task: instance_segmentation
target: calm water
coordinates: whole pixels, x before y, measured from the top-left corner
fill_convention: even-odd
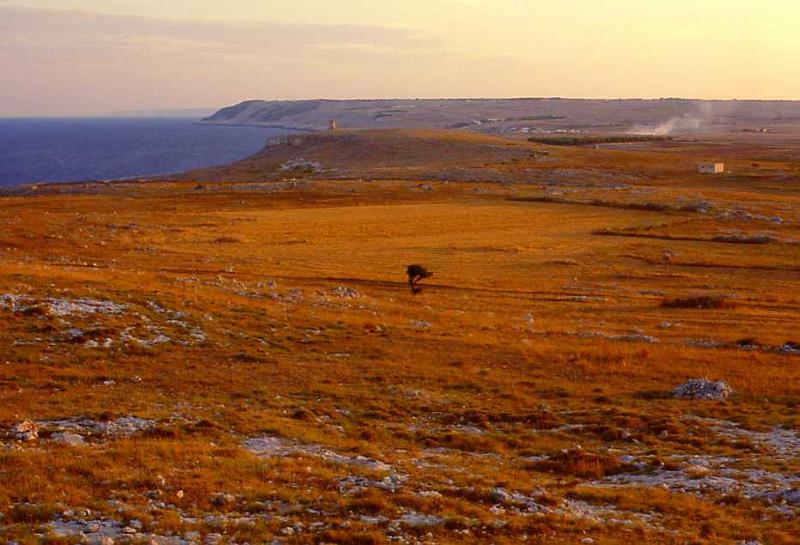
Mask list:
[[[170,173],[189,169],[222,164],[245,157],[258,151],[263,147],[268,137],[282,133],[278,130],[246,127],[213,127],[196,125],[189,119],[72,118],[73,119],[0,119],[0,187],[30,182],[48,182],[111,179]]]

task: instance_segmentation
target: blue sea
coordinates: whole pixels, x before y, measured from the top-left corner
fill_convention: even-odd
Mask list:
[[[57,182],[116,179],[172,173],[190,169],[223,164],[248,156],[262,149],[268,138],[285,132],[280,130],[249,127],[227,127],[198,125],[191,119],[175,118],[0,118],[0,187],[33,182]]]

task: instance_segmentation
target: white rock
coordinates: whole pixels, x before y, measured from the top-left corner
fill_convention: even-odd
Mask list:
[[[443,519],[433,515],[427,515],[411,512],[403,515],[400,520],[401,524],[414,528],[420,528],[436,526],[443,523]]]
[[[84,438],[80,435],[75,433],[67,432],[59,432],[51,435],[51,439],[69,446],[78,446],[85,445]]]

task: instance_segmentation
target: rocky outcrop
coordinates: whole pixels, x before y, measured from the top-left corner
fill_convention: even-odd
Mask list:
[[[725,381],[714,381],[704,378],[691,379],[675,388],[672,393],[674,397],[682,399],[705,400],[724,400],[734,393],[732,389]]]

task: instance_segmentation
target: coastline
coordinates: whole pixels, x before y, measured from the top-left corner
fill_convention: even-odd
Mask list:
[[[268,129],[289,131],[309,133],[314,133],[321,132],[323,129],[315,129],[291,126],[271,124],[249,123],[241,123],[243,122],[233,123],[210,122],[204,121],[195,121],[194,125],[218,127],[228,127],[232,128],[236,127],[243,128],[259,128]]]

